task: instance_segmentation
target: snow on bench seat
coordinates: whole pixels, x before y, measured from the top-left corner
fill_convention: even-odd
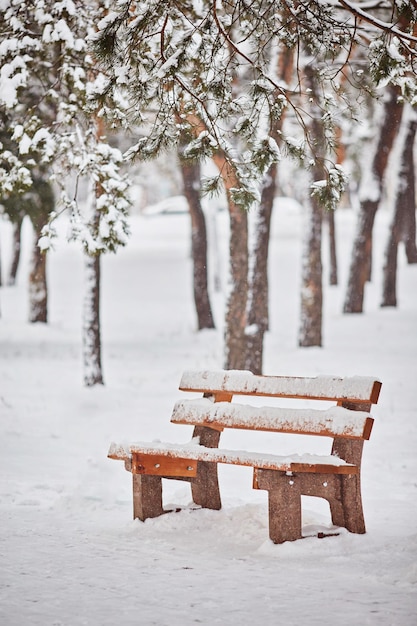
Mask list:
[[[361,411],[354,411],[338,406],[334,406],[325,410],[270,407],[256,407],[236,403],[224,402],[214,403],[206,397],[198,399],[178,401],[174,406],[171,422],[176,424],[205,425],[215,429],[231,428],[288,433],[327,436],[331,437],[338,436],[353,438],[369,439],[372,427],[373,420],[368,413]]]
[[[161,457],[191,461],[201,461],[246,466],[262,469],[269,469],[292,472],[317,472],[343,474],[358,474],[358,467],[348,463],[334,455],[291,454],[283,456],[237,450],[228,450],[216,448],[208,448],[200,445],[194,440],[187,444],[179,444],[160,442],[149,443],[138,442],[127,445],[112,443],[107,457],[128,462],[137,454],[143,464],[143,473],[147,473],[150,468],[146,463],[146,457],[155,457],[151,469],[153,474],[164,474],[164,469]],[[190,474],[195,468],[189,467]],[[160,472],[156,471],[160,468]]]
[[[376,404],[379,396],[381,384],[376,378],[359,376],[340,378],[329,376],[321,376],[309,378],[255,375],[248,371],[234,370],[220,371],[186,371],[182,376],[179,388],[184,391],[207,392],[224,392],[234,394],[327,400],[348,400],[352,402],[362,402],[366,401]]]
[[[202,394],[199,398],[178,401],[174,406],[171,423],[195,426],[191,443],[135,442],[127,445],[111,444],[108,457],[125,462],[125,468],[132,474],[133,492],[133,516],[143,521],[164,514],[162,482],[167,479],[179,479],[190,483],[193,503],[203,508],[218,510],[222,507],[218,477],[218,463],[253,467],[253,488],[268,491],[269,537],[275,544],[302,538],[301,496],[319,497],[328,501],[333,525],[358,533],[365,533],[360,483],[360,470],[364,440],[370,437],[373,421],[369,413],[372,404],[377,403],[382,383],[370,377],[339,378],[331,376],[308,378],[254,375],[245,371],[210,371],[197,372],[187,371],[182,375],[180,390]],[[227,450],[219,448],[222,431],[229,428],[268,432],[326,436],[333,439],[330,455],[302,454],[281,455],[243,450]],[[303,408],[272,406],[255,407],[250,404],[249,396],[298,399],[302,400]],[[319,400],[312,410],[304,400]],[[324,409],[321,401],[332,402],[333,406]],[[234,401],[234,395],[240,395],[239,402]],[[278,446],[281,439],[276,435]]]

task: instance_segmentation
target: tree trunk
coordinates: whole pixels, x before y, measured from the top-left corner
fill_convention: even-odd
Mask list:
[[[245,368],[256,374],[263,374],[263,353],[265,332],[269,329],[269,309],[268,258],[271,220],[275,195],[278,167],[274,162],[270,167],[264,180],[259,208],[256,221],[254,248],[250,255],[252,264],[250,268],[248,308],[246,336],[246,363]],[[294,50],[282,47],[279,52],[277,60],[277,74],[280,80],[287,84],[291,83],[294,61]],[[280,119],[272,121],[271,135],[279,146],[281,142],[281,131],[285,117],[285,113],[283,110]]]
[[[31,261],[31,267],[29,277],[29,321],[32,323],[38,322],[47,323],[47,314],[48,294],[47,285],[46,262],[47,257],[46,253],[41,251],[38,244],[40,238],[43,224],[34,224],[33,243]]]
[[[332,287],[338,285],[338,271],[337,248],[336,223],[335,216],[337,210],[331,210],[326,212],[326,217],[328,225],[329,249],[329,264],[330,268],[329,275],[329,283]],[[346,159],[346,147],[343,140],[343,135],[341,127],[339,125],[336,129],[336,160],[337,164],[343,165]],[[341,202],[346,202],[350,205],[349,190],[345,189]],[[342,82],[345,82],[342,76]]]
[[[103,379],[101,357],[101,337],[100,314],[100,254],[92,255],[85,254],[85,290],[83,312],[83,348],[84,382],[85,386],[93,386],[96,384],[103,384]]]
[[[305,347],[322,346],[322,307],[323,303],[321,246],[322,236],[322,210],[316,198],[312,197],[308,206],[309,213],[305,239],[302,269],[301,310],[301,315],[299,335],[299,347]]]
[[[381,307],[393,306],[393,307],[397,306],[397,262],[398,244],[400,236],[400,225],[397,220],[401,219],[400,210],[396,207],[385,253],[385,262],[383,270],[383,290]]]
[[[414,142],[417,126],[417,119],[412,111],[403,122],[404,127],[399,136],[399,162],[396,182],[394,212],[385,254],[385,261],[383,273],[383,290],[381,306],[397,306],[397,268],[398,246],[401,240],[405,243],[406,249],[410,241],[408,232],[409,226],[409,217],[412,212],[415,219],[415,189],[413,152]],[[414,247],[415,245],[415,230],[414,232]]]
[[[219,150],[213,154],[212,158],[222,177],[228,205],[230,224],[229,257],[229,273],[227,289],[224,338],[224,368],[229,369],[245,369],[245,345],[246,309],[248,293],[248,221],[246,211],[235,204],[232,197],[231,190],[240,186],[233,170],[222,151]],[[203,121],[191,114],[187,114],[187,119],[193,131],[194,136],[198,137],[200,133],[207,130]]]
[[[413,264],[417,263],[416,226],[416,191],[415,168],[414,147],[417,128],[417,115],[415,111],[409,113],[412,117],[409,122],[409,128],[405,148],[405,153],[403,161],[405,173],[404,173],[407,183],[404,193],[406,197],[404,201],[403,229],[402,230],[401,239],[404,243],[407,260],[409,264]]]
[[[248,287],[248,218],[246,210],[235,204],[232,198],[231,190],[240,186],[233,170],[222,152],[218,151],[212,157],[222,177],[227,200],[230,224],[229,255],[229,268],[227,290],[224,337],[225,343],[224,365],[225,369],[245,369],[246,357],[246,338],[245,334],[247,315]],[[198,121],[196,125],[196,129],[205,127]]]
[[[387,87],[381,113],[381,117],[377,126],[375,140],[371,147],[371,151],[364,161],[360,192],[360,206],[356,234],[353,246],[346,297],[343,310],[346,313],[362,313],[363,307],[365,284],[370,278],[372,258],[372,235],[375,216],[381,199],[384,177],[389,156],[400,124],[403,107],[402,103],[398,100],[399,92],[398,88],[391,85]]]
[[[229,210],[230,224],[229,267],[229,278],[225,320],[225,369],[245,369],[246,362],[246,311],[248,288],[248,219],[246,211],[234,203],[230,196],[230,191],[226,189]]]
[[[8,276],[7,283],[10,287],[16,284],[17,273],[19,267],[21,247],[21,233],[23,221],[23,217],[17,221],[12,223],[13,231],[13,240],[12,259]]]
[[[307,200],[308,220],[305,236],[302,269],[301,306],[299,337],[298,343],[300,347],[307,347],[322,346],[322,310],[323,300],[322,277],[322,209],[317,197],[310,193]],[[311,90],[310,108],[311,122],[309,131],[317,153],[312,156],[314,163],[312,170],[313,181],[324,179],[324,172],[320,157],[323,158],[325,149],[324,129],[321,120],[322,113],[318,105],[315,71],[312,66],[307,65],[304,70],[306,81],[306,87]]]
[[[329,280],[329,284],[333,286],[338,285],[338,268],[337,259],[336,238],[335,215],[335,210],[329,210],[326,215],[328,224],[329,240],[329,257],[330,267]]]
[[[28,195],[27,201],[28,211],[33,225],[34,235],[31,264],[31,268],[29,278],[29,321],[47,323],[47,315],[48,295],[46,265],[47,259],[46,252],[41,252],[38,243],[41,236],[43,227],[47,224],[50,213],[54,210],[55,204],[55,198],[51,184],[42,174],[38,178],[34,178],[32,187]]]
[[[184,193],[187,199],[190,212],[192,231],[193,286],[194,292],[194,300],[197,316],[198,330],[215,328],[208,289],[207,254],[207,237],[205,217],[202,208],[200,198],[200,165],[196,162],[192,163],[186,162],[181,158],[181,147],[180,150],[180,167],[183,181]]]
[[[269,292],[268,281],[268,257],[271,219],[276,186],[277,165],[273,164],[269,169],[263,186],[260,205],[256,216],[254,249],[252,255],[252,267],[250,268],[249,295],[246,335],[246,359],[245,368],[255,374],[262,374],[263,366],[263,349],[264,335],[269,326],[268,296]]]

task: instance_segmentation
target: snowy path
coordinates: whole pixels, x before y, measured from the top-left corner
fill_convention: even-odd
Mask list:
[[[272,259],[275,270],[272,292],[273,329],[267,340],[266,367],[267,373],[365,375],[377,376],[384,382],[373,433],[364,450],[363,493],[367,535],[357,536],[346,533],[321,540],[311,538],[274,547],[268,540],[266,493],[253,491],[247,468],[223,468],[220,475],[225,507],[219,512],[190,510],[141,523],[131,521],[131,477],[120,463],[105,458],[110,441],[128,439],[187,441],[190,429],[169,424],[171,408],[180,395],[177,388],[183,369],[220,366],[221,331],[196,334],[193,328],[187,221],[184,216],[135,220],[132,242],[119,256],[106,260],[104,277],[104,388],[86,390],[81,387],[80,347],[81,263],[76,249],[60,247],[51,261],[51,324],[46,328],[26,324],[25,257],[18,287],[1,290],[0,351],[0,404],[2,452],[0,458],[0,624],[7,626],[186,626],[193,624],[239,626],[284,624],[288,626],[414,626],[417,620],[417,425],[415,407],[417,348],[417,266],[401,268],[399,310],[379,309],[379,280],[367,290],[367,315],[347,317],[340,314],[343,289],[327,290],[325,348],[304,350],[295,348],[297,294],[294,288],[298,274],[297,215],[284,213],[274,232]],[[308,499],[304,520],[305,528],[329,524],[320,500]],[[189,501],[188,486],[173,481],[168,484],[168,501],[186,505]],[[341,214],[341,239],[351,232],[352,216]],[[283,454],[292,453],[295,442],[288,436]],[[379,223],[379,248],[383,247],[385,222]],[[245,446],[245,432],[237,435],[236,447]],[[266,449],[274,443],[264,438]]]

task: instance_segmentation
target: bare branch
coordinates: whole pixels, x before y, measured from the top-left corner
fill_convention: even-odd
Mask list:
[[[413,34],[408,33],[400,29],[393,23],[383,21],[371,15],[356,4],[351,2],[348,0],[337,0],[338,3],[345,9],[355,16],[363,20],[381,30],[397,36],[403,41],[405,40],[417,43],[417,37]],[[417,2],[414,0],[414,4],[417,5]]]

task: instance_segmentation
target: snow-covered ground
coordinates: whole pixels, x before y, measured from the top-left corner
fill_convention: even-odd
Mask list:
[[[132,521],[131,476],[120,463],[105,458],[111,441],[150,440],[186,441],[191,433],[189,427],[169,425],[171,407],[181,395],[177,388],[183,369],[222,367],[221,294],[213,295],[218,331],[195,332],[189,247],[189,223],[186,214],[133,217],[130,246],[104,260],[102,302],[105,387],[83,389],[80,340],[83,271],[78,247],[60,242],[49,258],[50,322],[47,326],[27,324],[28,224],[26,227],[18,285],[0,290],[0,413],[1,417],[0,498],[0,623],[5,626],[182,626],[186,625],[343,626],[347,625],[411,626],[417,623],[417,266],[407,266],[401,250],[398,309],[380,309],[382,255],[389,216],[381,211],[376,222],[374,282],[366,288],[366,314],[349,316],[341,314],[354,221],[352,211],[342,210],[336,214],[339,240],[340,287],[326,287],[324,349],[297,349],[301,220],[298,208],[281,201],[275,213],[271,249],[271,331],[266,340],[265,373],[309,375],[326,374],[375,376],[384,382],[371,440],[365,444],[363,467],[363,495],[367,534],[359,536],[345,532],[322,540],[311,538],[275,546],[267,538],[267,493],[252,490],[249,468],[221,467],[220,476],[224,507],[220,512],[188,509],[144,523]],[[325,501],[304,498],[304,532],[331,524]],[[238,431],[222,445],[273,450],[271,437],[254,438]],[[171,480],[166,485],[167,501],[185,505],[190,501],[189,485]],[[226,213],[218,215],[219,265],[224,269],[226,254]],[[283,453],[300,452],[300,437],[283,436],[278,443]],[[1,221],[3,268],[9,260],[10,227]],[[312,446],[324,445],[320,438],[314,438]]]

